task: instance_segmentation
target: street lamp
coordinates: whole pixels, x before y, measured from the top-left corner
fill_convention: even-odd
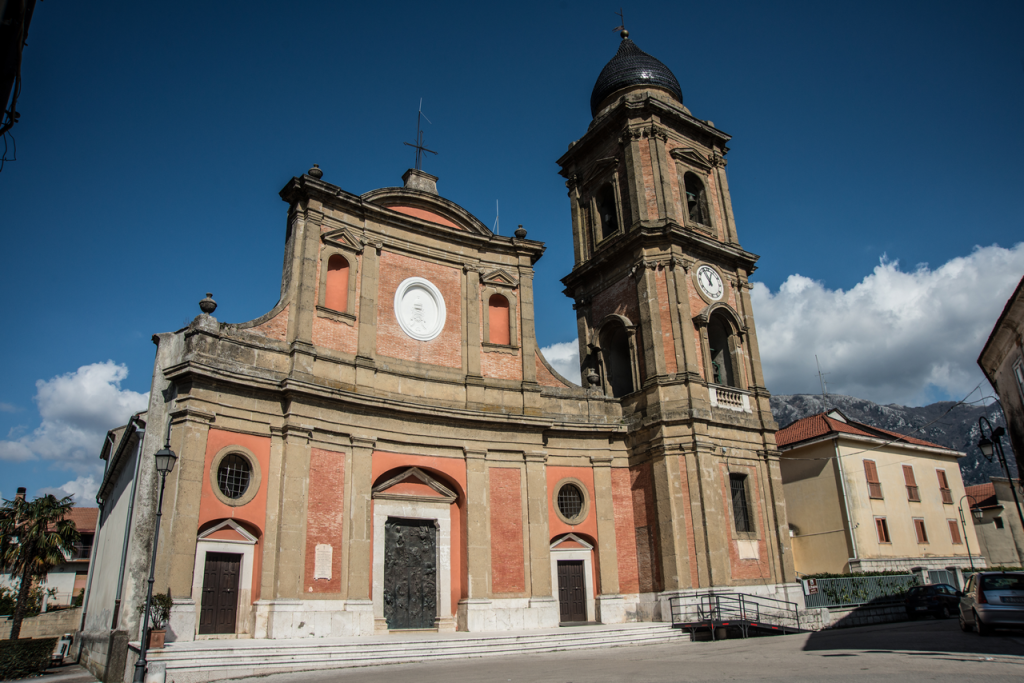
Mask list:
[[[965,518],[962,507],[963,499],[970,497],[967,495],[963,495],[958,504],[960,518],[964,533],[964,540],[967,550],[972,573],[975,570],[971,553]],[[984,512],[979,508],[975,508],[969,505],[971,513],[976,521],[981,521]]]
[[[992,454],[996,454],[1009,482],[1016,509],[1023,528],[1024,528],[1024,517],[1017,494],[1015,483],[1011,479],[1005,455],[1001,443],[1001,437],[1006,433],[1002,426],[993,429],[991,423],[983,416],[979,416],[979,431],[981,435],[978,445],[984,456],[991,461]],[[988,426],[991,439],[985,436],[982,421]]]
[[[140,655],[135,665],[133,683],[145,683],[145,676],[147,664],[146,656],[148,647],[149,618],[152,600],[155,568],[162,512],[162,505],[166,476],[173,470],[177,457],[170,448],[168,431],[168,439],[163,448],[154,454],[156,470],[161,475],[161,481],[154,535],[152,555],[148,583],[147,595],[143,617],[142,636],[140,644]]]

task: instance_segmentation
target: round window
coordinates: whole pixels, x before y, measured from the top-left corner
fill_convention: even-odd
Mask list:
[[[558,509],[562,516],[571,521],[575,521],[581,514],[584,504],[584,497],[582,492],[579,487],[571,483],[566,483],[559,491],[557,497],[557,503]]]
[[[218,470],[217,481],[219,489],[226,497],[234,500],[242,497],[249,488],[252,472],[252,467],[246,458],[236,453],[231,453],[222,459]]]

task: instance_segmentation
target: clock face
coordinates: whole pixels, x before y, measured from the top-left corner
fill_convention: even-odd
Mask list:
[[[711,299],[716,301],[722,298],[724,291],[724,286],[721,277],[716,270],[706,265],[701,265],[697,271],[697,281],[702,291]]]

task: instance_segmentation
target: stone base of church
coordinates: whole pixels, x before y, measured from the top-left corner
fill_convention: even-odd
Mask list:
[[[255,622],[254,637],[276,639],[288,638],[339,637],[373,635],[374,631],[373,603],[368,600],[260,600],[255,603]]]
[[[553,597],[535,597],[530,598],[496,599],[464,599],[459,602],[457,620],[459,631],[480,632],[531,630],[557,627],[559,622],[559,604]]]

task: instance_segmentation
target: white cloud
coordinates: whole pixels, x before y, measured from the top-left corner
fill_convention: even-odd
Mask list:
[[[984,379],[975,362],[1009,296],[1024,273],[1024,242],[1008,249],[997,246],[978,247],[968,256],[955,258],[933,270],[924,264],[911,271],[900,270],[898,262],[882,258],[875,270],[849,291],[827,289],[823,284],[797,274],[791,275],[774,294],[763,283],[754,283],[752,298],[767,388],[777,394],[819,392],[814,355],[818,355],[830,392],[851,395],[881,403],[925,404],[941,397],[962,397]]]
[[[58,498],[69,496],[73,496],[75,505],[84,506],[92,506],[95,500],[99,484],[97,480],[92,476],[84,477],[80,476],[74,480],[67,482],[58,488],[44,487],[37,492],[37,496],[51,494]]]
[[[36,403],[43,421],[32,433],[19,438],[0,441],[0,460],[16,461],[49,460],[58,468],[71,470],[81,476],[59,488],[68,492],[86,492],[89,486],[95,487],[94,479],[102,476],[102,463],[98,458],[104,436],[109,429],[125,424],[130,416],[146,407],[149,396],[119,387],[128,374],[127,366],[108,361],[80,367],[77,371],[37,382]]]
[[[579,363],[578,340],[574,338],[573,342],[560,342],[540,349],[543,355],[557,372],[570,381],[580,384],[580,372]]]
[[[19,408],[17,406],[4,402],[0,402],[0,412],[14,413],[19,411]]]

